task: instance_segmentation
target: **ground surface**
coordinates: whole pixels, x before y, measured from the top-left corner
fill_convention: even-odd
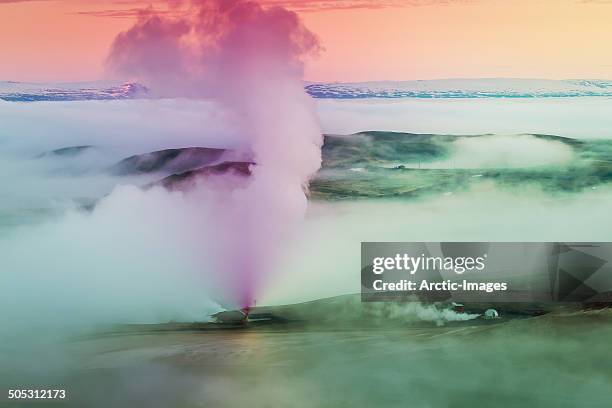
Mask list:
[[[64,348],[74,359],[74,365],[55,380],[69,391],[70,400],[56,406],[95,407],[139,406],[156,407],[369,407],[375,406],[450,407],[498,406],[506,407],[607,407],[612,397],[612,362],[609,357],[609,340],[612,335],[612,310],[581,311],[561,310],[541,316],[501,320],[484,325],[480,319],[442,325],[410,324],[373,327],[357,327],[340,323],[336,327],[313,324],[278,324],[220,329],[203,324],[183,325],[126,326],[73,339]]]

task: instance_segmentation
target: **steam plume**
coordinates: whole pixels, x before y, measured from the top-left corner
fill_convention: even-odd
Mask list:
[[[143,82],[162,97],[212,98],[227,110],[238,127],[247,137],[248,144],[245,148],[256,164],[251,169],[252,177],[247,187],[237,189],[219,201],[217,209],[218,254],[223,258],[223,280],[229,283],[225,295],[240,306],[250,306],[280,242],[288,236],[303,217],[306,207],[306,189],[310,178],[320,166],[321,132],[316,118],[313,104],[302,88],[303,58],[319,51],[318,38],[304,27],[296,14],[279,7],[265,8],[252,0],[196,0],[188,2],[173,1],[168,4],[182,11],[181,17],[170,18],[151,11],[144,13],[133,27],[117,36],[108,59],[108,67],[114,74]]]

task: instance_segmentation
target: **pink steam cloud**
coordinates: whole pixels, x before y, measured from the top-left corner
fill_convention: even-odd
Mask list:
[[[251,167],[251,176],[248,184],[239,186],[216,202],[214,226],[219,255],[217,277],[223,282],[224,297],[238,307],[250,307],[273,266],[283,243],[295,233],[303,219],[307,203],[307,188],[310,178],[320,168],[322,138],[313,103],[304,91],[302,80],[304,58],[321,50],[317,37],[304,27],[297,14],[280,7],[265,8],[253,0],[195,0],[190,1],[172,1],[170,6],[182,10],[181,17],[162,15],[151,9],[144,11],[134,26],[116,37],[107,61],[108,68],[114,75],[142,82],[160,96],[213,99],[230,114],[231,119],[246,136],[248,153],[256,164]]]

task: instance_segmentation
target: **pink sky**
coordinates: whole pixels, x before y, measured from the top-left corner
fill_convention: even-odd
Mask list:
[[[317,81],[348,81],[424,79],[458,77],[594,78],[612,79],[612,55],[609,51],[612,40],[612,1],[600,0],[377,0],[264,0],[268,3],[280,3],[298,12],[307,26],[319,36],[325,51],[316,59],[307,62],[306,79]],[[0,80],[37,81],[74,81],[99,79],[104,76],[103,62],[115,34],[133,25],[135,12],[151,3],[138,0],[0,0]],[[164,5],[158,2],[154,7],[165,9]]]

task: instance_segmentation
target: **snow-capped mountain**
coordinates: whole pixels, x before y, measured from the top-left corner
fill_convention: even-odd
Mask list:
[[[324,99],[405,98],[536,98],[561,97],[612,96],[612,81],[604,80],[560,80],[490,78],[492,79],[454,79],[407,81],[392,81],[345,83],[305,83],[305,89],[312,97]],[[15,102],[60,101],[129,99],[153,97],[146,87],[137,83],[113,83],[101,82],[44,84],[11,82],[0,82],[0,100]]]
[[[148,92],[147,88],[137,83],[121,83],[101,82],[48,84],[34,83],[6,82],[0,82],[0,100],[15,102],[60,101],[97,100],[106,100],[129,99],[137,98],[146,96]]]
[[[392,81],[349,83],[311,83],[306,85],[307,93],[316,98],[345,99],[372,98],[530,98],[553,97],[606,96],[612,96],[612,81],[598,80],[557,80],[493,78],[489,79],[453,79],[410,81]]]

